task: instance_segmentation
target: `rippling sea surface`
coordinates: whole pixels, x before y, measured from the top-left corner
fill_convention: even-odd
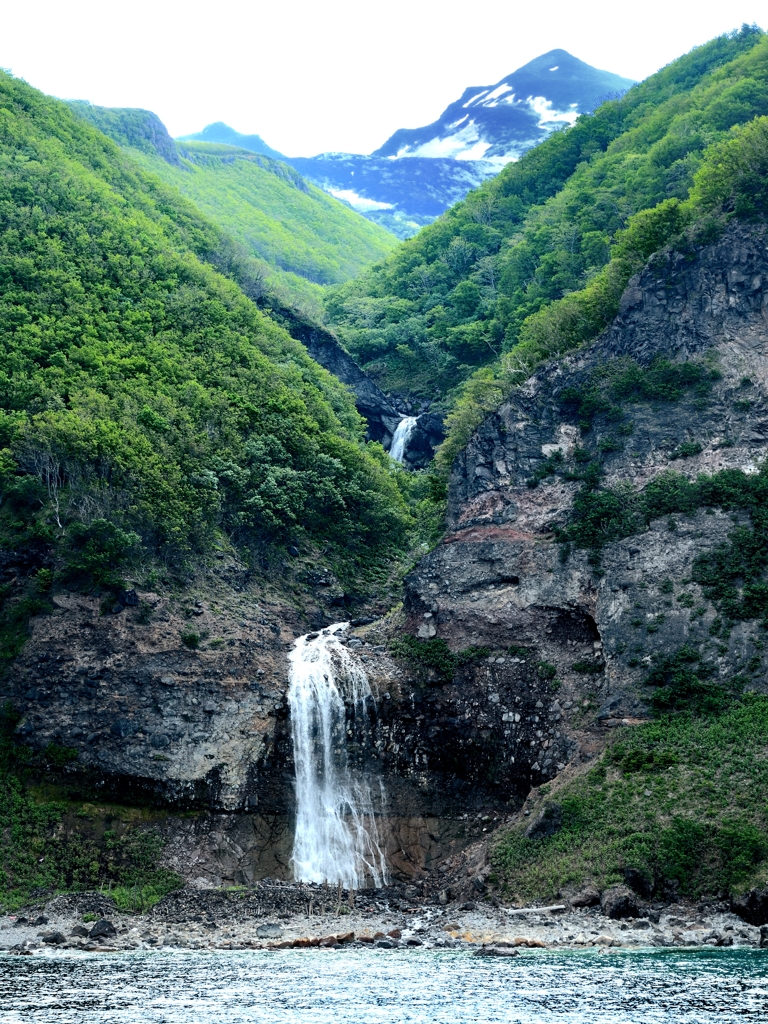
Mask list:
[[[746,950],[569,952],[531,951],[513,959],[486,960],[461,951],[352,951],[152,952],[88,954],[44,953],[26,957],[0,956],[0,1022],[42,1024],[247,1024],[254,1022],[274,1024],[436,1024],[574,1022],[581,1024],[666,1024],[768,1020],[768,951]]]

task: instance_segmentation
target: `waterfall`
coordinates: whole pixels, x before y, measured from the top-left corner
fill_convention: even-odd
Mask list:
[[[297,817],[292,859],[295,880],[340,883],[350,891],[371,884],[377,887],[387,884],[388,871],[380,843],[369,783],[363,778],[354,781],[347,762],[347,733],[364,730],[373,697],[362,663],[340,641],[349,623],[336,623],[318,633],[308,633],[297,640],[290,655],[290,683],[288,697],[290,707],[296,779]],[[348,724],[346,704],[352,707],[353,721]]]
[[[389,453],[392,459],[400,463],[404,462],[407,445],[410,439],[417,422],[417,417],[405,416],[398,424],[394,433]]]

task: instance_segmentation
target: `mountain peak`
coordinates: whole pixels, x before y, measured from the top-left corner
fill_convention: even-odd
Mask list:
[[[634,84],[632,80],[595,68],[562,49],[554,49],[535,58],[493,85],[467,88],[461,97],[447,108],[436,122],[422,128],[398,130],[374,155],[390,157],[446,157],[461,160],[485,160],[501,165],[518,158],[524,151],[543,139],[553,130],[573,123],[580,114],[591,111],[609,95],[624,92]]]
[[[179,137],[176,141],[198,141],[231,145],[259,154],[282,160],[286,159],[284,155],[271,147],[257,134],[247,135],[239,132],[222,122],[216,122],[208,125],[200,132]]]

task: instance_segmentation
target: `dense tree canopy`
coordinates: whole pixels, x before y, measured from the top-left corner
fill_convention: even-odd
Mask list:
[[[229,233],[257,262],[252,263],[252,271],[259,270],[266,290],[316,316],[322,315],[323,285],[344,283],[384,256],[397,244],[394,236],[302,178],[298,172],[284,162],[229,145],[190,141],[176,144],[156,115],[144,110],[100,107],[74,100],[69,104],[78,117],[92,124],[126,150],[140,166],[187,196],[206,217]]]
[[[347,389],[309,358],[303,346],[256,309],[237,284],[212,268],[212,262],[232,277],[247,280],[248,264],[224,234],[170,187],[145,172],[96,129],[75,118],[69,108],[3,73],[0,77],[0,482],[0,543],[9,549],[25,543],[52,552],[58,572],[98,577],[99,552],[109,552],[112,568],[129,558],[158,558],[177,566],[193,551],[203,551],[224,531],[245,550],[304,536],[335,546],[347,558],[371,559],[402,541],[410,519],[384,452],[362,442],[362,424]]]
[[[554,350],[585,339],[612,319],[626,270],[664,244],[678,224],[677,204],[685,200],[709,147],[728,137],[732,129],[768,112],[768,39],[756,28],[745,27],[692,51],[566,130],[558,132],[505,169],[359,279],[335,290],[327,300],[328,316],[351,352],[384,384],[439,403],[461,422],[461,439],[485,408],[498,404],[511,372],[529,363],[519,350],[534,337]],[[567,300],[587,288],[590,300],[577,306]],[[649,221],[636,222],[637,215],[657,207],[661,212]],[[627,256],[609,272],[611,259]],[[456,432],[447,450],[456,451]],[[556,341],[565,330],[567,341]]]

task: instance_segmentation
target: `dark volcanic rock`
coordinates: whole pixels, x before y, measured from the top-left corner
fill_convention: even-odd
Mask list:
[[[266,310],[274,320],[282,325],[291,336],[302,342],[313,359],[352,389],[358,411],[368,421],[368,439],[383,442],[387,448],[401,416],[377,385],[363,372],[354,360],[342,347],[334,334],[289,307],[281,305],[274,296],[265,296],[258,299],[260,306]]]
[[[573,907],[587,907],[594,906],[600,903],[601,896],[599,891],[595,885],[587,885],[569,901]]]
[[[768,887],[761,889],[755,888],[740,896],[733,898],[731,902],[732,912],[736,914],[749,924],[756,926],[768,925]]]
[[[619,885],[610,888],[603,893],[601,900],[601,908],[604,915],[609,918],[618,919],[636,917],[641,916],[636,894],[625,886]]]
[[[637,869],[629,867],[624,870],[624,878],[627,886],[644,899],[650,899],[654,889],[654,881],[645,874]]]
[[[764,689],[768,668],[757,620],[736,623],[714,652],[711,632],[719,627],[718,610],[691,578],[694,559],[726,542],[736,524],[749,523],[748,515],[704,508],[639,525],[635,534],[604,544],[598,573],[587,550],[560,545],[555,529],[568,524],[581,483],[576,473],[554,471],[559,457],[568,468],[589,459],[600,468],[603,486],[639,489],[670,470],[690,478],[731,468],[753,473],[765,457],[768,444],[768,390],[762,362],[768,341],[768,251],[765,226],[732,223],[717,242],[691,253],[663,252],[629,283],[615,321],[592,345],[542,367],[481,425],[453,466],[449,489],[449,529],[444,539],[406,578],[406,631],[424,639],[443,638],[454,652],[480,645],[502,655],[490,669],[506,715],[498,738],[519,777],[537,785],[551,778],[577,756],[587,759],[601,749],[610,728],[635,724],[648,717],[648,690],[643,684],[652,656],[671,655],[686,644],[700,652],[713,678],[728,682],[750,657],[758,666],[751,685]],[[634,401],[621,406],[623,434],[609,415],[596,414],[585,432],[562,394],[564,388],[587,388],[605,367],[632,358],[643,373],[657,358],[718,368],[705,395],[683,390],[675,401]]]
[[[62,917],[73,915],[95,914],[102,918],[117,912],[117,908],[113,900],[98,892],[86,892],[65,894],[55,897],[46,905],[49,917]]]
[[[108,919],[102,919],[94,924],[87,936],[91,939],[106,939],[115,937],[117,933],[113,924]]]
[[[445,434],[443,419],[438,414],[426,412],[419,415],[405,449],[405,458],[407,463],[414,468],[424,468],[432,462],[436,448],[444,440]]]

